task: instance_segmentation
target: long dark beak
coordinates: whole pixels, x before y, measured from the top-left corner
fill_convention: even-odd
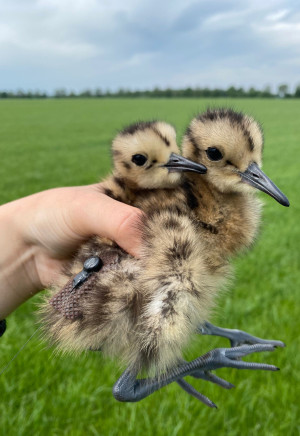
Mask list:
[[[164,167],[168,168],[169,172],[194,172],[202,174],[206,173],[207,169],[204,165],[200,164],[199,164],[181,156],[174,153],[171,153],[169,160],[166,164],[162,165]]]
[[[282,205],[288,207],[290,204],[287,198],[279,189],[264,173],[258,166],[258,165],[253,162],[244,173],[240,172],[241,177],[243,182],[247,183],[256,188],[266,193],[272,197]]]

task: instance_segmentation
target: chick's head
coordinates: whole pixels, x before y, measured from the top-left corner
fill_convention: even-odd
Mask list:
[[[254,187],[270,195],[283,205],[288,206],[288,200],[284,195],[262,171],[263,133],[259,123],[249,116],[226,108],[220,109],[208,110],[204,113],[199,115],[191,121],[183,140],[183,155],[188,158],[203,163],[207,168],[207,173],[204,177],[220,192],[241,192],[248,193],[253,192]]]
[[[148,122],[139,122],[126,127],[114,140],[112,146],[114,165],[114,171],[125,180],[129,187],[144,189],[171,188],[180,183],[182,171],[192,171],[201,172],[202,167],[202,173],[206,171],[205,167],[187,161],[180,156],[178,147],[176,141],[176,132],[173,126],[167,123],[160,121],[150,121]]]

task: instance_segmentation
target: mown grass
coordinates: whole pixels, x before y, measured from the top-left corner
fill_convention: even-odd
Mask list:
[[[111,139],[119,128],[135,120],[159,118],[172,122],[177,127],[180,138],[188,122],[195,113],[209,105],[229,105],[252,114],[264,124],[266,140],[264,169],[289,197],[291,204],[289,209],[284,208],[267,196],[263,196],[265,203],[262,231],[258,242],[252,251],[236,260],[236,279],[229,293],[221,297],[213,322],[219,325],[246,330],[258,336],[284,340],[288,348],[277,350],[273,353],[252,356],[253,360],[277,364],[282,370],[276,373],[243,371],[222,369],[219,374],[236,385],[235,390],[227,391],[202,381],[192,382],[219,405],[219,410],[210,410],[184,392],[175,384],[161,390],[137,404],[120,404],[112,398],[111,387],[121,372],[117,364],[103,360],[99,352],[77,357],[56,355],[36,335],[0,379],[0,434],[7,435],[176,435],[295,435],[300,433],[299,392],[300,343],[299,339],[300,299],[299,249],[300,241],[299,211],[300,189],[300,102],[267,100],[135,100],[47,100],[43,101],[0,101],[0,146],[1,154],[0,177],[0,195],[2,203],[51,187],[92,183],[107,174],[110,166],[109,148]],[[39,296],[17,310],[8,320],[8,330],[0,343],[0,368],[7,363],[36,328],[35,306]],[[187,356],[191,359],[217,346],[226,346],[227,342],[219,338],[197,337]]]

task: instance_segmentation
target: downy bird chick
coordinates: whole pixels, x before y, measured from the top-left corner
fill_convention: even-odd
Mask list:
[[[50,301],[46,300],[42,310],[47,335],[63,349],[73,351],[101,348],[105,354],[119,358],[128,363],[131,359],[132,348],[130,344],[134,341],[135,321],[135,306],[138,308],[142,293],[137,282],[138,275],[142,273],[142,264],[130,256],[112,242],[104,238],[94,237],[80,248],[70,268],[62,273],[51,290]],[[137,201],[141,202],[153,191],[155,195],[154,203],[160,199],[162,205],[166,203],[174,191],[170,189],[180,185],[183,172],[191,171],[205,174],[206,168],[202,165],[188,160],[177,154],[179,150],[176,143],[176,133],[174,127],[162,121],[151,121],[132,124],[120,132],[112,142],[112,151],[114,168],[112,175],[106,178],[99,186],[100,191],[113,198],[128,204],[135,205]],[[88,278],[87,274],[80,275],[84,261],[92,255],[101,257],[101,268],[100,274],[93,274],[84,284],[84,279]],[[73,277],[79,273],[75,288]],[[182,193],[180,203],[186,199]],[[96,264],[94,271],[100,266]]]
[[[184,140],[184,154],[198,161],[207,156],[212,174],[184,180],[180,186],[166,194],[164,190],[150,191],[147,196],[136,193],[135,204],[147,213],[142,230],[144,245],[143,257],[140,261],[118,251],[118,261],[90,276],[87,281],[89,285],[86,295],[77,301],[78,309],[75,319],[62,310],[56,295],[46,310],[46,325],[53,339],[61,343],[64,348],[79,349],[100,348],[105,353],[123,360],[129,366],[115,385],[113,392],[119,401],[138,401],[163,386],[176,380],[185,390],[211,406],[215,405],[191,387],[181,378],[190,375],[208,380],[227,388],[232,386],[208,371],[227,366],[239,368],[276,370],[274,366],[240,361],[235,358],[258,351],[271,351],[275,347],[273,341],[264,341],[260,344],[214,350],[190,363],[183,362],[182,351],[193,333],[200,331],[206,334],[219,334],[226,336],[224,330],[216,332],[206,320],[214,303],[215,295],[224,282],[229,270],[229,257],[242,248],[249,245],[255,236],[258,221],[257,217],[259,206],[250,190],[241,189],[238,185],[252,178],[247,174],[253,170],[256,160],[260,162],[262,147],[262,135],[256,122],[249,117],[225,110],[204,113],[192,122]],[[141,369],[154,370],[156,377],[145,379],[136,378]],[[226,157],[227,164],[233,167],[232,172],[222,171],[219,154]],[[101,245],[88,248],[89,254],[101,257]],[[283,200],[283,195],[273,184],[269,191]],[[88,253],[83,250],[77,258],[82,263]],[[243,334],[239,342],[247,340]],[[231,153],[233,143],[237,150]],[[236,180],[229,183],[227,177]],[[208,128],[201,127],[207,123]],[[250,141],[253,147],[250,151]]]
[[[186,204],[177,203],[166,209],[153,209],[147,219],[144,231],[145,250],[147,254],[143,259],[145,274],[139,279],[146,299],[141,311],[139,327],[141,347],[149,360],[155,361],[158,368],[162,361],[166,368],[163,379],[137,380],[133,369],[126,370],[114,387],[114,394],[120,400],[135,401],[175,380],[186,390],[209,405],[213,405],[180,378],[190,374],[195,376],[205,378],[226,387],[222,380],[206,376],[208,371],[224,366],[253,369],[276,369],[272,367],[235,360],[254,351],[272,350],[274,346],[284,346],[281,341],[265,341],[251,336],[243,332],[217,328],[205,321],[214,302],[215,296],[230,272],[229,258],[253,243],[259,227],[261,203],[255,196],[255,188],[267,193],[284,206],[289,206],[288,199],[260,169],[262,159],[263,137],[259,124],[251,117],[228,109],[209,110],[192,120],[183,139],[183,156],[205,164],[208,170],[206,174],[196,177],[192,174],[186,174],[187,179],[181,187],[186,193]],[[256,344],[212,351],[190,363],[182,363],[180,353],[187,339],[194,331],[228,337],[233,345],[244,343]]]
[[[166,189],[173,188],[179,185],[182,178],[182,173],[192,171],[204,173],[206,171],[204,167],[186,159],[179,155],[179,150],[176,141],[176,132],[173,126],[162,121],[142,121],[133,124],[122,130],[115,138],[112,143],[113,167],[113,174],[105,179],[101,184],[100,190],[107,195],[121,202],[133,205],[135,204],[136,196],[143,196],[143,191],[161,188]]]

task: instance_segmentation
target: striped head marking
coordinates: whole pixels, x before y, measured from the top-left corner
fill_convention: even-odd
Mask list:
[[[261,170],[263,145],[263,134],[260,125],[250,116],[226,108],[208,110],[204,113],[199,115],[191,121],[183,140],[183,155],[188,158],[203,163],[207,168],[207,173],[204,177],[221,192],[249,192],[254,187],[270,195],[283,205],[288,206],[288,200],[284,195]]]
[[[112,146],[115,173],[125,181],[127,185],[133,188],[149,189],[164,188],[170,188],[175,186],[181,181],[181,171],[191,171],[192,166],[198,165],[183,159],[179,154],[179,150],[176,141],[176,133],[174,127],[162,121],[149,121],[147,122],[139,122],[126,127],[114,140]]]

